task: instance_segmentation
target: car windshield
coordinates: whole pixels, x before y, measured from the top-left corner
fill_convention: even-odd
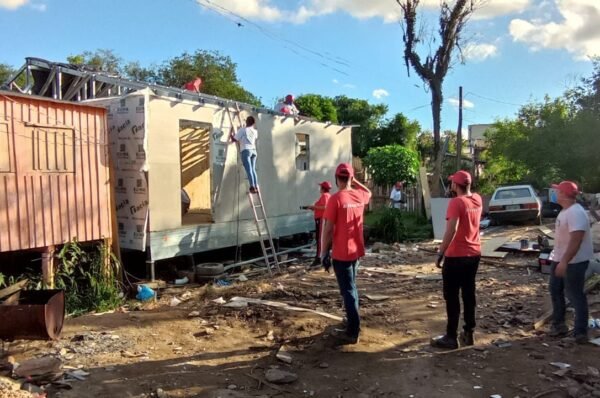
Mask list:
[[[530,190],[527,188],[515,188],[513,189],[506,189],[498,191],[495,196],[495,200],[515,199],[520,198],[529,198],[532,196]]]

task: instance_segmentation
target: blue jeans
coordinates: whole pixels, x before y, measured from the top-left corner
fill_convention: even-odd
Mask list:
[[[246,149],[241,152],[242,163],[247,175],[250,187],[257,187],[258,185],[256,170],[255,169],[257,156],[257,152],[254,150],[250,150]]]
[[[359,305],[359,299],[356,284],[356,277],[359,265],[359,261],[340,261],[335,259],[332,261],[333,267],[343,300],[347,319],[347,334],[352,337],[358,337],[360,330]]]
[[[555,270],[558,264],[556,261],[552,263],[549,285],[553,308],[553,326],[558,327],[565,324],[565,314],[566,308],[565,297],[565,293],[575,311],[575,324],[574,331],[576,336],[581,335],[587,335],[588,319],[588,306],[586,294],[584,292],[585,276],[589,261],[570,264],[567,267],[566,277],[560,278],[555,276]]]

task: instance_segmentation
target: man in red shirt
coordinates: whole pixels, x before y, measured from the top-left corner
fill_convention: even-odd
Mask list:
[[[346,332],[339,337],[337,344],[357,344],[360,330],[359,305],[359,299],[356,284],[356,276],[360,258],[365,255],[363,231],[363,215],[365,206],[369,203],[371,193],[367,187],[355,180],[352,166],[347,163],[342,163],[336,168],[335,175],[338,192],[331,196],[327,204],[324,216],[321,261],[328,273],[332,262],[336,277],[344,303],[347,320]]]
[[[443,292],[446,303],[447,318],[447,326],[446,335],[431,340],[432,346],[440,348],[453,349],[458,348],[457,333],[460,315],[460,304],[459,293],[462,289],[462,295],[464,310],[464,330],[460,336],[462,345],[473,345],[473,331],[475,327],[475,310],[476,306],[475,281],[481,254],[481,249],[479,233],[479,225],[482,212],[482,198],[476,193],[472,193],[470,189],[472,180],[469,173],[461,170],[451,176],[451,190],[456,193],[456,197],[452,198],[449,203],[446,216],[447,222],[445,234],[439,249],[436,265],[439,269],[443,258]]]
[[[321,264],[321,236],[322,220],[328,201],[331,196],[330,192],[332,185],[328,181],[324,181],[319,184],[320,188],[320,196],[318,200],[311,206],[307,206],[306,208],[314,211],[315,227],[316,235],[317,249],[316,256],[311,266],[316,266]]]

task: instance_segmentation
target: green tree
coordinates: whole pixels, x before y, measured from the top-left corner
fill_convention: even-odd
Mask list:
[[[186,52],[181,55],[166,61],[162,66],[158,68],[157,75],[158,81],[168,86],[177,87],[182,87],[185,83],[190,81],[197,77],[201,78],[203,82],[201,90],[204,93],[251,104],[257,106],[261,106],[261,100],[242,87],[237,76],[237,65],[233,62],[229,56],[222,55],[215,51],[198,50],[192,54]]]
[[[417,136],[421,128],[419,123],[416,121],[412,121],[400,112],[390,119],[383,122],[383,124],[378,128],[374,130],[372,134],[366,137],[367,146],[370,148],[379,146],[394,145],[400,145],[414,150],[417,149]]]
[[[383,119],[389,108],[383,104],[371,105],[365,100],[350,98],[346,96],[338,96],[332,99],[337,110],[338,122],[347,125],[360,125],[352,129],[352,151],[355,156],[364,157],[370,148],[372,137],[376,131],[383,123]]]
[[[84,51],[83,53],[71,55],[67,57],[67,62],[74,65],[85,65],[99,71],[115,74],[122,74],[122,58],[116,55],[112,49],[98,49],[94,51]]]
[[[146,82],[151,83],[155,83],[157,80],[157,73],[156,68],[152,67],[143,67],[138,61],[134,61],[126,64],[123,68],[123,72],[127,78],[133,80]]]
[[[392,184],[397,181],[405,181],[411,183],[415,182],[419,171],[419,166],[418,153],[414,150],[398,145],[389,145],[387,146],[371,148],[364,159],[364,163],[367,167],[373,177],[375,183],[381,185],[387,185]]]
[[[0,64],[0,84],[2,84],[8,80],[15,72],[14,68],[13,68],[7,64],[1,63]]]
[[[338,123],[337,111],[331,98],[315,94],[304,94],[295,99],[295,103],[302,115],[314,118],[320,121]]]

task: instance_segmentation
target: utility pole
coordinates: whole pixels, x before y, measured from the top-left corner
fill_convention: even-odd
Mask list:
[[[456,164],[456,170],[460,170],[462,162],[461,163],[462,157],[462,124],[463,102],[463,88],[461,85],[459,88],[459,112],[458,121],[457,138],[456,147],[457,151]]]

